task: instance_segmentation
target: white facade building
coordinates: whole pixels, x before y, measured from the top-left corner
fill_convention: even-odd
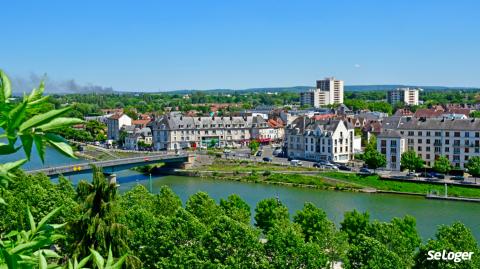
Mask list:
[[[419,91],[422,89],[416,88],[398,88],[387,92],[387,101],[391,104],[393,105],[397,103],[402,102],[407,105],[418,105],[419,103]]]
[[[246,144],[251,139],[252,117],[195,117],[183,116],[179,114],[170,113],[152,122],[147,125],[152,129],[154,148],[157,150],[175,150],[187,148],[204,146],[209,147],[238,147]]]
[[[316,80],[316,89],[312,89],[306,92],[302,92],[300,95],[300,99],[301,105],[308,105],[316,108],[327,105],[334,104],[343,104],[344,96],[344,82],[336,79],[332,77],[330,78],[326,78],[323,80]]]
[[[125,126],[128,126],[132,125],[132,119],[128,116],[125,114],[114,114],[107,119],[107,138],[110,140],[118,141],[120,138],[120,129]]]
[[[386,169],[394,171],[400,171],[401,165],[400,160],[401,162],[401,156],[406,150],[405,139],[401,136],[399,132],[392,130],[388,130],[383,132],[377,136],[377,150],[381,153],[386,156]]]
[[[396,130],[400,136],[404,139],[405,146],[405,150],[414,150],[424,160],[426,165],[431,167],[439,156],[444,156],[449,159],[453,166],[463,169],[470,158],[476,156],[480,156],[480,119],[429,119],[403,118],[396,124],[383,126],[384,130]],[[377,144],[382,143],[378,137]]]
[[[293,158],[311,160],[315,161],[326,160],[337,162],[345,163],[353,159],[354,139],[354,128],[348,123],[341,120],[324,120],[316,121],[312,119],[304,117],[300,117],[287,127],[285,137],[286,150],[289,157]]]

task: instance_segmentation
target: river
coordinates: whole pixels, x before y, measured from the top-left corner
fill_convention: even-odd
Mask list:
[[[437,226],[443,224],[450,224],[458,220],[470,228],[478,240],[480,240],[480,204],[465,202],[430,200],[420,197],[402,195],[382,194],[374,194],[350,192],[331,191],[266,184],[260,184],[196,178],[192,177],[166,176],[153,177],[153,189],[156,193],[162,185],[167,185],[185,202],[189,196],[199,191],[206,192],[217,201],[233,193],[240,195],[251,207],[253,213],[255,205],[262,199],[270,197],[278,197],[289,209],[292,215],[298,210],[302,208],[305,202],[311,202],[324,210],[327,214],[337,225],[342,221],[344,212],[356,209],[360,211],[368,211],[373,219],[388,221],[394,217],[402,217],[406,215],[411,215],[417,219],[417,226],[420,234],[424,240],[434,236]],[[23,167],[25,168],[39,168],[45,166],[61,165],[76,162],[83,162],[83,160],[72,160],[48,148],[46,164],[42,165],[37,156],[32,152],[32,160]],[[148,188],[148,177],[132,171],[123,171],[118,174],[121,192],[125,192],[137,184],[143,184]],[[11,156],[2,156],[2,160],[14,160],[23,157],[23,151]],[[88,174],[70,177],[74,183],[83,178],[89,178]]]

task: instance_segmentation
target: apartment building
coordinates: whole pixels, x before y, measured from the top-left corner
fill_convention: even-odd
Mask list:
[[[419,91],[423,89],[417,88],[397,88],[395,89],[387,92],[387,101],[391,104],[393,105],[397,103],[402,102],[407,105],[418,105],[419,103]]]
[[[252,117],[192,117],[186,116],[176,113],[170,113],[149,123],[149,126],[152,130],[154,149],[159,150],[174,150],[192,147],[208,146],[223,147],[236,147],[244,145],[251,139]]]
[[[407,117],[399,119],[396,124],[384,125],[384,132],[395,129],[404,141],[404,145],[398,144],[396,151],[402,153],[407,150],[414,150],[425,162],[426,166],[433,166],[436,159],[440,156],[444,156],[448,158],[454,167],[463,169],[470,158],[476,156],[480,156],[480,119],[445,119],[423,118],[419,119]],[[388,141],[380,136],[377,140],[378,147],[381,147],[383,140]],[[387,157],[387,163],[392,161]]]
[[[305,117],[299,117],[291,124],[286,128],[285,135],[285,147],[288,156],[292,158],[303,159],[315,161],[326,160],[345,163],[353,159],[354,145],[354,129],[352,125],[342,120],[317,120]]]
[[[387,161],[386,168],[390,170],[396,171],[400,171],[401,164],[400,163],[402,153],[406,151],[406,147],[405,140],[399,132],[394,130],[387,130],[377,135],[377,150],[385,156]]]
[[[344,82],[340,80],[336,80],[334,77],[330,77],[323,80],[316,80],[316,89],[312,89],[306,92],[302,92],[300,95],[300,99],[301,105],[308,105],[316,108],[327,105],[334,104],[343,104],[344,94]]]
[[[125,126],[129,126],[132,125],[132,119],[128,116],[125,114],[120,113],[116,113],[109,117],[106,122],[107,126],[107,139],[117,141],[120,139],[120,129]]]

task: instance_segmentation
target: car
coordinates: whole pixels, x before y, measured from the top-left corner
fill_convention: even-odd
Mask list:
[[[374,174],[373,171],[367,168],[364,167],[359,170],[359,174],[366,175],[372,175]]]
[[[419,174],[412,171],[411,171],[407,173],[407,177],[418,177],[419,175]]]
[[[258,151],[256,154],[257,157],[261,157],[263,153],[262,151]]]
[[[332,163],[328,161],[324,160],[320,160],[318,163],[321,165],[332,165]]]
[[[281,149],[278,149],[274,150],[272,154],[275,156],[279,155],[283,152],[282,151]]]
[[[336,165],[332,164],[327,164],[322,166],[326,169],[340,170],[339,169]]]
[[[422,172],[421,174],[420,172],[420,177],[423,177],[429,179],[436,178],[435,175],[435,173],[431,172]]]
[[[303,164],[300,160],[292,159],[290,162],[291,165],[294,166],[302,166]]]
[[[445,179],[445,175],[444,174],[436,173],[435,172],[435,177],[438,179]]]
[[[345,165],[339,165],[337,166],[339,170],[346,171],[352,171],[352,168]]]
[[[450,178],[451,180],[460,181],[464,181],[465,179],[465,177],[463,176],[454,176]]]
[[[263,160],[263,161],[268,162],[272,162],[272,158],[268,157],[264,157]]]

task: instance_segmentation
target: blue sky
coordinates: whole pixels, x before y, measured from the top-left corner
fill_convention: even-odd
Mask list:
[[[0,47],[0,67],[13,76],[26,76],[46,73],[55,80],[74,79],[80,83],[93,83],[121,90],[156,90],[265,87],[278,86],[313,85],[316,79],[331,76],[343,79],[347,85],[399,83],[421,85],[480,86],[480,20],[478,15],[480,1],[413,0],[393,1],[300,1],[265,0],[249,1],[181,1],[8,1],[0,0],[0,21],[2,28]]]

